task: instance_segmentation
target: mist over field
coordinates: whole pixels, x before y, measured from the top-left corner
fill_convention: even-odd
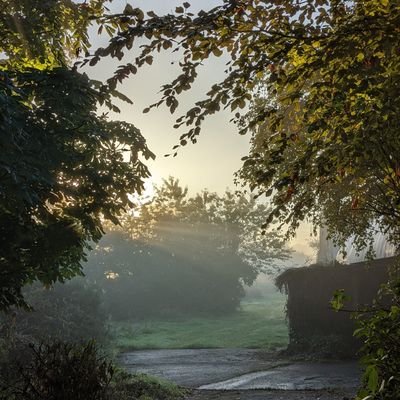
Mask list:
[[[205,190],[193,196],[176,178],[169,178],[138,206],[135,211],[123,215],[120,226],[108,225],[107,232],[99,242],[91,244],[83,270],[84,276],[46,290],[37,285],[26,288],[26,295],[33,307],[33,312],[18,311],[15,322],[25,335],[40,338],[44,336],[80,340],[95,337],[109,347],[111,351],[126,351],[136,349],[222,348],[259,348],[267,350],[284,349],[288,343],[288,327],[285,313],[286,293],[277,289],[274,279],[288,268],[305,265],[310,262],[310,258],[289,248],[280,234],[272,232],[262,234],[261,226],[267,207],[245,195],[238,196],[229,191],[222,195]],[[48,330],[43,331],[42,324],[47,319]]]

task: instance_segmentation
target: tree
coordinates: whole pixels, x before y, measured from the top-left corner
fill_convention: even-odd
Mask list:
[[[1,3],[0,18],[2,59],[0,63],[0,141],[1,145],[0,164],[0,309],[6,309],[14,304],[23,305],[22,287],[36,279],[47,285],[81,273],[81,263],[88,241],[98,241],[103,232],[102,219],[116,223],[118,215],[132,204],[127,194],[142,191],[144,179],[150,174],[139,156],[146,158],[153,157],[138,129],[128,123],[108,120],[106,114],[98,114],[98,104],[117,110],[112,101],[115,96],[127,101],[126,97],[116,91],[110,92],[99,82],[91,80],[72,65],[78,54],[87,52],[89,48],[88,29],[94,20],[110,31],[123,26],[119,23],[108,22],[101,17],[105,14],[104,0],[95,0],[79,3],[66,0],[33,1],[29,0],[5,0]],[[126,150],[131,153],[130,159],[126,155]]]
[[[230,191],[221,196],[205,191],[190,197],[187,188],[182,187],[176,179],[170,178],[155,190],[155,198],[139,207],[135,214],[127,214],[121,218],[122,226],[107,234],[90,256],[85,271],[88,279],[102,286],[106,293],[106,303],[115,318],[147,317],[154,314],[163,315],[167,313],[216,313],[232,311],[238,307],[244,294],[243,284],[251,285],[260,272],[275,273],[279,270],[277,261],[288,259],[290,252],[283,244],[282,235],[275,232],[262,236],[260,226],[265,214],[266,207],[243,195],[238,196]]]
[[[141,206],[138,218],[129,214],[125,215],[124,226],[132,237],[153,239],[168,240],[166,233],[173,231],[172,225],[179,223],[182,227],[186,224],[186,229],[193,232],[205,230],[209,230],[210,240],[215,247],[236,253],[245,261],[254,268],[257,273],[262,272],[273,275],[280,271],[276,261],[286,260],[291,252],[283,245],[283,235],[277,231],[263,232],[261,228],[262,222],[269,209],[266,205],[249,196],[242,193],[235,193],[228,190],[222,195],[205,190],[189,197],[187,187],[182,187],[177,179],[169,177],[156,190],[154,200]]]
[[[315,225],[324,224],[336,241],[343,243],[348,236],[355,235],[358,248],[367,247],[377,224],[388,236],[390,241],[397,247],[400,239],[400,144],[398,132],[400,106],[398,93],[400,80],[399,28],[400,24],[400,6],[397,1],[383,0],[270,0],[224,0],[220,6],[194,15],[186,2],[171,15],[159,16],[152,12],[146,17],[133,9],[130,27],[116,36],[105,49],[99,49],[94,57],[121,55],[139,39],[142,45],[133,65],[120,66],[108,83],[111,88],[116,87],[117,82],[153,60],[153,53],[170,49],[181,53],[181,74],[172,82],[161,86],[161,99],[146,110],[165,104],[172,113],[177,110],[179,93],[190,89],[203,62],[213,57],[229,56],[225,80],[212,86],[205,99],[199,101],[176,121],[176,128],[187,127],[175,149],[197,140],[204,119],[222,108],[231,108],[241,133],[252,132],[252,147],[237,178],[269,199],[273,208],[265,224],[278,223],[288,227],[288,236],[293,235],[301,220],[308,219]],[[385,382],[391,382],[399,370],[391,355],[396,354],[393,343],[382,343],[384,330],[389,326],[389,333],[396,332],[399,309],[394,296],[392,310],[370,319],[362,333],[373,342],[373,361],[383,368],[367,368],[367,398],[393,398],[390,390],[385,392]],[[264,98],[257,104],[259,79],[264,83]],[[246,107],[249,103],[258,105],[248,114]],[[380,331],[375,335],[374,327]]]
[[[141,41],[141,49],[133,64],[122,65],[108,81],[110,88],[116,87],[118,81],[136,72],[138,67],[153,61],[153,53],[171,49],[182,55],[180,64],[182,72],[172,83],[162,85],[162,99],[144,111],[164,104],[174,113],[177,107],[179,94],[190,89],[203,62],[213,57],[228,56],[225,80],[212,86],[206,97],[176,120],[176,128],[188,126],[175,150],[191,141],[196,142],[204,119],[222,108],[231,108],[241,133],[252,132],[252,148],[238,176],[245,184],[269,198],[273,207],[267,222],[279,222],[289,227],[289,235],[293,234],[300,221],[306,218],[317,224],[324,223],[338,240],[343,240],[351,234],[358,236],[360,246],[366,245],[366,239],[373,230],[373,222],[378,222],[396,244],[399,232],[399,142],[397,131],[399,108],[397,92],[399,79],[398,31],[400,8],[396,2],[386,0],[348,1],[343,0],[269,1],[254,0],[250,1],[225,0],[222,4],[208,11],[201,11],[196,15],[190,12],[190,3],[185,3],[172,14],[160,16],[151,11],[146,17],[137,10],[127,9],[123,15],[130,20],[129,27],[114,37],[106,48],[98,49],[91,61],[96,62],[103,56],[121,56],[137,41]],[[263,80],[265,98],[260,107],[254,107],[251,113],[247,113],[246,105],[256,102],[259,80]]]

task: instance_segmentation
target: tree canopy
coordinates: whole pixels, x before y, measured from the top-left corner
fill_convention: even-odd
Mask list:
[[[121,227],[110,227],[110,231],[99,243],[89,257],[85,270],[86,278],[100,285],[104,290],[110,313],[116,318],[141,317],[169,312],[178,313],[218,313],[236,310],[244,293],[244,285],[251,285],[261,272],[275,275],[284,268],[283,261],[289,259],[290,251],[284,244],[283,235],[276,232],[262,235],[260,226],[268,209],[247,196],[238,196],[229,191],[221,195],[206,190],[191,196],[186,188],[181,186],[177,179],[170,178],[157,188],[153,199],[139,206],[135,212],[121,216]]]
[[[399,199],[399,141],[397,133],[398,118],[399,52],[398,34],[400,7],[395,1],[384,0],[350,1],[343,0],[267,1],[226,0],[213,9],[193,14],[189,2],[175,9],[175,13],[162,16],[127,7],[122,15],[114,16],[127,22],[128,27],[112,38],[108,46],[97,50],[89,60],[94,64],[107,55],[121,59],[138,41],[140,48],[131,62],[120,66],[107,83],[111,89],[131,74],[137,73],[139,67],[153,62],[154,53],[165,51],[177,52],[181,57],[180,63],[181,73],[175,80],[162,86],[160,100],[144,111],[165,104],[173,114],[178,106],[179,95],[191,88],[203,63],[215,57],[226,57],[227,61],[224,80],[212,86],[206,96],[176,120],[176,128],[185,129],[175,150],[191,141],[196,143],[204,118],[224,108],[232,110],[241,133],[252,132],[252,147],[237,178],[271,200],[273,208],[267,222],[279,222],[289,227],[289,234],[293,234],[300,221],[307,218],[316,224],[324,223],[340,239],[356,233],[362,246],[373,229],[373,221],[380,223],[395,243],[398,237]]]
[[[163,181],[162,185],[156,187],[154,198],[150,201],[139,206],[136,216],[129,213],[121,218],[123,229],[127,231],[132,238],[148,241],[162,241],[168,249],[167,242],[171,239],[169,235],[174,233],[174,229],[179,225],[181,240],[190,242],[190,236],[196,236],[197,243],[202,236],[204,241],[210,241],[211,246],[223,253],[224,251],[236,254],[254,270],[254,277],[246,283],[252,283],[252,279],[260,272],[276,275],[279,271],[279,262],[289,258],[290,252],[284,244],[283,234],[273,229],[264,235],[261,227],[263,220],[269,209],[266,205],[242,193],[236,193],[228,190],[222,195],[206,190],[191,196],[188,192],[188,188],[181,185],[178,179],[170,177]],[[194,254],[199,242],[193,248]],[[187,232],[183,234],[182,230]]]
[[[101,83],[91,80],[71,64],[80,53],[84,53],[89,49],[88,29],[94,19],[99,18],[105,13],[104,1],[96,0],[80,3],[65,0],[49,1],[6,0],[2,2],[0,12],[1,43],[0,80],[0,210],[0,310],[15,304],[24,304],[20,288],[36,279],[46,284],[65,280],[81,272],[81,263],[87,242],[102,237],[102,219],[117,222],[118,215],[132,203],[127,194],[142,191],[144,178],[150,175],[140,156],[146,158],[153,157],[138,129],[128,123],[108,120],[106,115],[98,113],[98,106],[103,105],[117,111],[112,102],[114,96],[126,99],[122,94],[107,92]]]
[[[400,4],[393,0],[224,0],[215,8],[194,14],[186,1],[171,14],[160,16],[153,12],[144,15],[139,9],[125,9],[125,17],[130,19],[129,27],[117,34],[106,48],[97,50],[90,60],[95,63],[105,56],[121,57],[138,41],[141,46],[132,63],[120,66],[107,83],[112,88],[143,65],[152,63],[154,53],[171,50],[182,56],[179,65],[182,71],[173,81],[162,86],[160,100],[143,111],[165,104],[173,114],[179,105],[178,96],[191,88],[203,63],[215,57],[226,57],[225,79],[212,86],[207,94],[176,120],[175,128],[184,129],[175,151],[189,142],[196,142],[205,118],[224,108],[232,110],[240,133],[251,132],[251,150],[237,176],[238,180],[255,192],[268,198],[273,208],[265,224],[277,223],[287,227],[288,236],[293,235],[302,220],[307,219],[315,225],[326,225],[330,234],[339,243],[354,234],[358,249],[370,246],[376,225],[387,234],[390,241],[398,247],[400,236],[400,144],[398,132],[400,109],[398,92],[400,81]],[[393,342],[399,313],[397,291],[392,291],[392,308],[368,317],[360,332],[366,341],[364,389],[360,391],[359,398],[392,398],[397,389],[395,378],[398,368],[395,357],[397,340]],[[391,282],[398,289],[398,275]]]

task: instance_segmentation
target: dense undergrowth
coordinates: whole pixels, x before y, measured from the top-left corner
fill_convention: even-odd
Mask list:
[[[119,369],[112,360],[116,351],[107,316],[102,305],[101,293],[93,286],[78,280],[63,284],[58,284],[49,290],[36,284],[26,289],[25,295],[31,304],[32,310],[16,308],[0,315],[0,400],[162,400],[175,400],[184,396],[185,391],[177,386],[142,374],[129,374]]]
[[[0,363],[0,400],[149,400],[176,400],[185,396],[186,390],[167,382],[141,374],[129,374],[118,369],[113,362],[103,356],[93,341],[80,344],[71,344],[59,341],[37,344],[29,344],[15,343],[6,349],[3,347]]]

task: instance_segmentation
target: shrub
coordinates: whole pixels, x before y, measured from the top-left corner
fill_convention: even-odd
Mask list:
[[[171,245],[146,244],[138,240],[133,240],[121,234],[109,234],[103,238],[98,249],[92,253],[84,271],[88,280],[96,283],[104,290],[104,302],[108,312],[115,320],[138,319],[149,317],[213,314],[223,314],[237,310],[244,295],[244,279],[253,273],[251,266],[245,264],[237,254],[227,251],[226,253],[212,245],[203,236],[187,233],[188,231],[177,225],[168,236],[176,241]],[[188,234],[186,239],[182,245],[183,232]],[[111,271],[113,275],[112,280],[108,276]]]
[[[391,277],[390,282],[381,289],[379,297],[373,309],[367,310],[358,314],[357,318],[358,322],[358,328],[355,332],[356,336],[364,341],[364,344],[361,352],[363,356],[361,360],[365,368],[362,387],[359,392],[357,399],[380,400],[389,400],[400,399],[400,287],[400,283],[399,266],[397,266]]]
[[[0,399],[7,400],[108,400],[111,382],[114,372],[113,364],[100,356],[93,340],[83,345],[69,344],[55,340],[55,342],[37,345],[31,345],[21,354],[17,355],[17,359],[4,366],[1,376],[3,380],[0,384]]]
[[[59,340],[76,343],[93,339],[103,343],[108,339],[108,334],[106,322],[106,314],[102,305],[102,299],[100,291],[94,286],[85,285],[81,280],[75,280],[64,284],[59,283],[48,289],[38,284],[33,285],[26,289],[24,295],[26,300],[31,306],[33,310],[17,309],[7,314],[0,315],[0,325],[3,325],[4,331],[9,331],[11,326],[17,337],[22,338],[29,342],[39,342],[47,340]],[[0,337],[7,333],[0,330]]]
[[[133,375],[118,369],[108,360],[101,356],[98,349],[93,341],[80,345],[57,341],[36,345],[25,345],[17,344],[13,349],[8,351],[8,359],[3,358],[0,362],[0,400],[142,400],[177,400],[185,396],[187,390],[165,381],[142,374]]]
[[[145,400],[175,400],[183,398],[187,393],[188,391],[172,383],[153,377],[143,374],[136,374],[132,375],[123,371],[119,371],[115,376],[113,383],[113,394],[112,398],[116,400],[134,400],[138,399]]]

